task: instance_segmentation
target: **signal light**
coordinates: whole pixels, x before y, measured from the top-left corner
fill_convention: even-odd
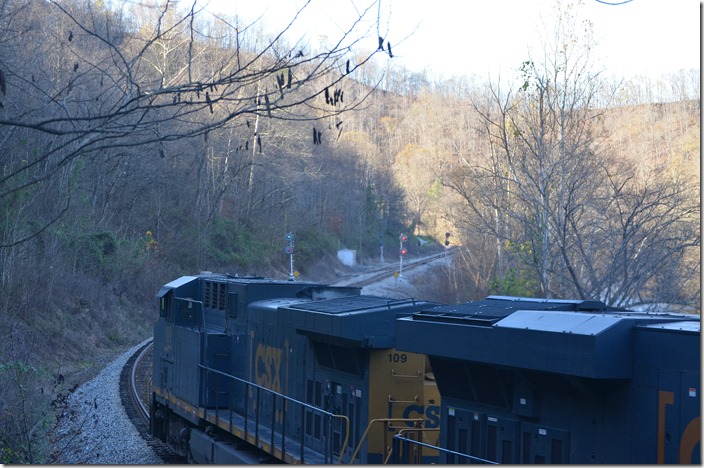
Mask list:
[[[292,232],[287,232],[285,236],[286,240],[288,244],[285,248],[285,253],[291,255],[292,255],[294,251],[294,244],[293,240],[294,236]]]
[[[401,251],[401,255],[405,255],[407,254],[407,250],[404,248],[402,248]]]
[[[401,242],[406,242],[407,240],[407,236],[402,234],[401,237]]]

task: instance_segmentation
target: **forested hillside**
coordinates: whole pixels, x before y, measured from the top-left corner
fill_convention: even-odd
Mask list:
[[[545,51],[545,61],[525,60],[515,84],[463,76],[440,82],[398,66],[373,38],[344,34],[323,46],[267,33],[262,24],[212,16],[195,5],[164,2],[128,3],[110,10],[103,1],[0,1],[0,334],[0,439],[3,462],[51,461],[43,446],[68,387],[90,375],[107,356],[148,336],[156,311],[152,300],[161,283],[202,270],[286,277],[289,258],[283,251],[285,232],[296,232],[296,265],[303,279],[320,279],[315,267],[342,248],[356,249],[364,262],[376,261],[380,241],[393,253],[400,232],[444,242],[446,231],[462,249],[454,269],[424,283],[433,300],[459,302],[496,294],[595,299],[626,308],[663,304],[698,311],[700,300],[700,118],[699,70],[683,72],[654,83],[609,81],[589,59],[589,39],[563,28],[576,40]],[[422,253],[413,243],[410,254]]]

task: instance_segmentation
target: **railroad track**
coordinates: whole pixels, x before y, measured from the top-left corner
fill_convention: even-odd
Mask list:
[[[151,341],[133,354],[123,368],[120,379],[120,393],[123,406],[127,415],[144,441],[153,450],[155,454],[163,460],[165,464],[182,464],[186,462],[184,458],[177,455],[159,440],[153,437],[150,433],[149,407],[151,403],[151,377],[153,342]]]
[[[150,395],[151,379],[151,372],[146,372],[146,367],[152,363],[147,359],[151,357],[153,348],[153,341],[152,341],[139,350],[131,369],[130,378],[131,397],[136,410],[139,414],[147,423],[149,422],[150,400],[148,397]]]
[[[351,286],[364,287],[388,278],[392,276],[399,268],[398,262],[394,262],[371,269],[363,274],[356,274],[348,276],[335,282],[334,285],[345,286]],[[459,247],[452,247],[443,252],[416,259],[409,259],[404,261],[403,270],[408,271],[455,254],[459,251]]]

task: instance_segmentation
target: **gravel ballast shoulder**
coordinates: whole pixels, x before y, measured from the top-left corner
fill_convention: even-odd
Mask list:
[[[58,455],[54,462],[61,464],[162,464],[163,462],[141,437],[128,417],[122,405],[119,388],[121,371],[128,359],[140,348],[149,341],[146,340],[132,348],[116,359],[106,367],[95,378],[80,386],[68,399],[64,415],[55,434],[53,452]]]

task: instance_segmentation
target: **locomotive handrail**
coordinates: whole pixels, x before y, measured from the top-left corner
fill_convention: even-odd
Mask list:
[[[277,396],[285,400],[301,406],[302,411],[307,408],[328,417],[343,420],[345,424],[345,437],[340,449],[340,455],[338,459],[338,464],[342,464],[342,459],[349,440],[349,434],[350,422],[348,416],[335,414],[319,408],[315,406],[296,399],[270,389],[255,383],[201,364],[197,366],[207,372],[211,372],[240,382],[247,386],[251,386],[257,389],[258,393],[262,391],[266,392],[275,397]],[[257,445],[259,439],[258,434],[259,424],[258,420],[259,414],[257,410],[257,421],[255,425]],[[282,437],[285,437],[285,424],[282,428]],[[273,438],[274,428],[272,424],[272,450],[273,452]],[[304,438],[301,436],[301,445],[303,450],[303,444]],[[284,452],[284,442],[282,439],[282,452]],[[248,414],[245,408],[245,420]],[[257,398],[258,403],[261,402],[261,398]],[[275,414],[274,410],[271,414]]]
[[[419,371],[418,370],[416,375],[404,374],[397,374],[394,369],[391,370],[391,374],[393,377],[406,378],[416,378],[421,377],[421,372]]]
[[[400,433],[393,436],[394,441],[394,445],[398,445],[401,443],[398,441],[403,441],[408,444],[412,444],[430,448],[444,453],[449,454],[455,455],[470,459],[470,460],[484,464],[500,464],[497,462],[493,461],[470,455],[459,452],[454,451],[449,449],[429,444],[404,437]]]
[[[372,425],[375,423],[384,423],[385,425],[391,422],[409,422],[420,423],[422,424],[423,420],[419,418],[381,418],[377,419],[372,419],[369,423],[356,448],[351,458],[350,463],[351,465],[353,463],[360,450],[363,443],[366,438],[367,437]],[[386,430],[384,436],[384,449],[386,449]]]
[[[421,399],[416,395],[413,400],[400,400],[394,399],[392,395],[390,393],[388,396],[388,402],[393,403],[418,403]]]
[[[439,432],[441,428],[433,428],[417,427],[412,428],[406,428],[400,429],[394,437],[398,436],[402,439],[403,434],[407,432],[419,433],[423,436],[425,436],[425,432]],[[395,443],[392,442],[392,447],[383,463],[383,464],[387,464],[393,453]],[[418,458],[422,461],[422,444],[419,452],[419,456]],[[407,440],[413,440],[412,438]],[[406,438],[403,439],[406,440]]]

